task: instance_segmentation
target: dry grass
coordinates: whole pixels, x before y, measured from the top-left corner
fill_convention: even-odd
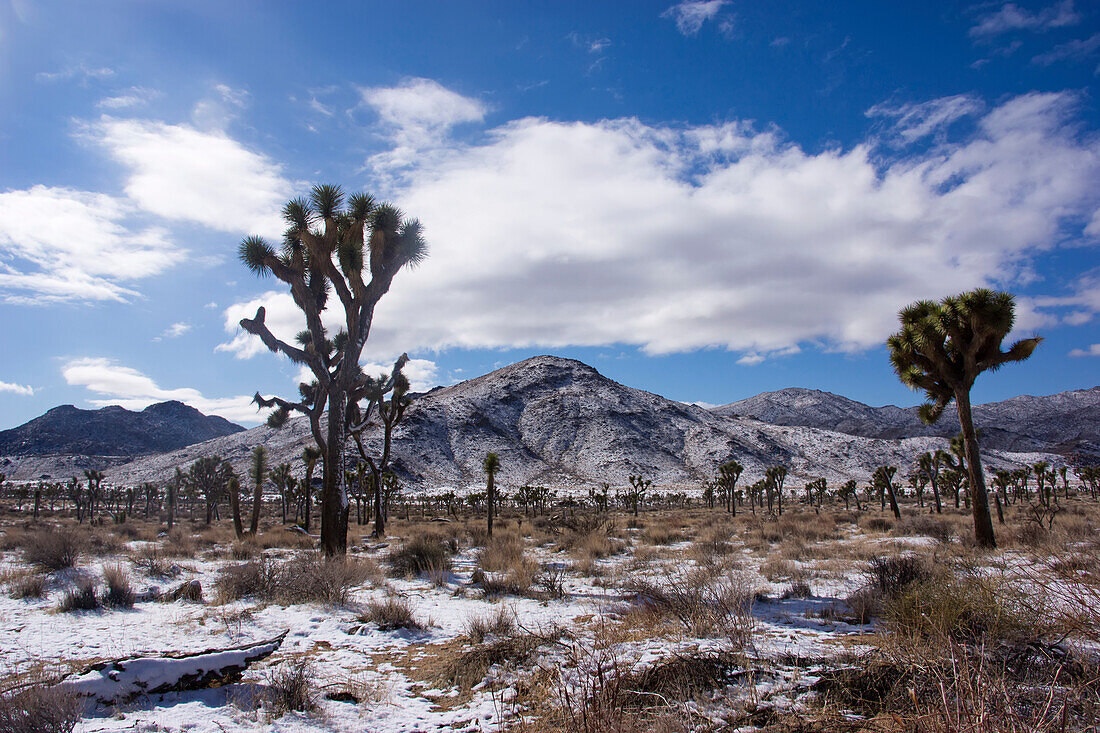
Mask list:
[[[57,528],[55,529],[42,529],[22,536],[22,546],[25,561],[48,571],[56,571],[75,567],[86,544],[77,532],[69,528]]]
[[[118,609],[128,609],[133,607],[135,600],[135,595],[132,588],[128,571],[121,564],[105,565],[103,571],[106,588],[102,601],[105,606]]]
[[[406,598],[399,596],[389,596],[383,601],[372,601],[367,604],[366,609],[357,619],[362,623],[373,623],[379,630],[390,631],[399,629],[418,630],[425,628],[423,624],[416,620],[411,603]]]
[[[48,584],[47,578],[38,574],[29,574],[11,582],[9,588],[9,595],[15,599],[39,599],[45,597]]]
[[[450,557],[456,548],[441,535],[425,533],[403,542],[401,546],[391,551],[387,559],[391,567],[392,574],[396,577],[411,577],[450,569],[451,563]]]
[[[540,576],[540,566],[526,556],[523,539],[515,532],[498,532],[488,544],[477,553],[477,568],[474,573],[473,581],[483,589],[488,597],[503,595],[529,595]]]
[[[659,583],[645,581],[632,584],[628,589],[637,596],[640,613],[678,621],[692,635],[704,637],[724,637],[740,648],[751,640],[752,632],[751,608],[756,592],[755,584],[745,574],[733,572],[720,575],[703,572],[696,572],[681,576],[669,576]]]
[[[315,675],[313,669],[304,657],[286,663],[268,673],[267,683],[269,702],[274,717],[279,717],[289,711],[309,712],[318,708],[315,689]]]
[[[516,612],[501,605],[497,607],[496,611],[488,615],[477,615],[466,619],[464,636],[474,644],[481,644],[489,637],[500,637],[513,635],[516,630]]]
[[[84,703],[74,695],[50,686],[40,684],[12,693],[0,694],[0,731],[7,733],[71,733],[80,719]]]
[[[377,576],[377,569],[369,563],[351,558],[324,558],[318,554],[309,554],[282,561],[263,558],[223,568],[217,580],[218,600],[223,603],[245,598],[287,605],[318,603],[333,606],[347,605],[351,589]]]
[[[84,577],[77,580],[75,584],[65,591],[58,605],[58,611],[63,613],[87,610],[98,610],[101,606],[100,598],[97,594],[94,582],[89,578]]]

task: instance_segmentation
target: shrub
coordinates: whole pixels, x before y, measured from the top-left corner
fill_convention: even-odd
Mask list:
[[[168,557],[194,558],[197,553],[197,547],[195,539],[193,535],[183,529],[183,527],[177,526],[172,529],[168,534],[167,541],[164,546],[164,553]]]
[[[376,573],[370,564],[350,558],[324,558],[318,554],[310,554],[282,562],[262,557],[256,560],[223,568],[216,582],[219,600],[223,603],[248,597],[263,601],[289,605],[315,602],[330,605],[345,605],[352,588],[363,583]]]
[[[41,598],[45,596],[47,585],[47,580],[43,575],[28,575],[12,582],[10,590],[11,597],[15,599],[24,599]]]
[[[450,548],[443,538],[436,535],[424,534],[407,541],[389,553],[388,559],[395,577],[414,576],[439,570],[449,570],[451,566],[450,555]]]
[[[523,539],[513,533],[501,533],[477,554],[477,567],[473,581],[482,587],[487,596],[506,595],[524,595],[529,593],[540,572],[539,566],[525,556]]]
[[[684,538],[683,534],[679,529],[670,527],[662,524],[663,525],[651,525],[646,527],[640,534],[641,539],[648,544],[653,545],[667,545],[682,541]]]
[[[883,617],[891,629],[906,636],[937,640],[950,639],[964,641],[991,640],[1027,643],[1038,638],[1046,615],[1036,607],[1036,598],[1026,598],[1007,584],[976,576],[957,577],[946,573],[942,577],[911,583],[885,603]]]
[[[510,636],[516,631],[515,613],[503,606],[499,606],[493,614],[482,616],[474,616],[467,619],[465,623],[465,635],[472,643],[479,644],[483,643],[488,636]]]
[[[390,631],[399,629],[414,630],[419,630],[424,627],[415,619],[412,606],[407,599],[397,596],[391,596],[382,601],[372,601],[368,603],[366,611],[359,616],[359,621],[365,623],[374,623],[381,631]]]
[[[89,555],[100,557],[119,554],[123,547],[123,542],[117,535],[105,530],[97,530],[90,533],[87,538],[86,549]]]
[[[105,566],[103,570],[106,587],[106,592],[103,598],[104,605],[114,608],[133,608],[135,597],[130,582],[129,573],[119,564]]]
[[[24,558],[27,562],[49,571],[56,571],[76,566],[83,544],[78,534],[67,527],[47,530],[39,530],[25,536]]]
[[[147,544],[129,557],[133,565],[145,572],[147,576],[164,580],[178,577],[183,572],[179,565],[167,561],[165,554],[154,544]]]
[[[59,604],[58,611],[63,612],[70,612],[82,610],[97,610],[101,605],[93,581],[88,578],[80,578],[75,585],[66,590]]]
[[[931,577],[931,571],[925,562],[920,558],[914,555],[900,555],[891,557],[880,557],[872,558],[868,567],[868,574],[874,587],[880,595],[887,599],[894,598],[898,596],[912,584],[927,580]]]
[[[895,535],[904,536],[928,536],[944,543],[949,542],[954,534],[954,529],[949,521],[928,515],[910,515],[903,518],[895,524],[892,531]]]
[[[709,573],[694,573],[680,577],[669,577],[662,583],[641,582],[627,588],[636,595],[643,609],[660,617],[673,618],[694,634],[700,636],[725,636],[743,646],[750,640],[752,631],[751,607],[756,593],[745,575],[731,573],[719,578]]]
[[[51,686],[37,685],[17,692],[0,694],[0,731],[7,733],[71,733],[80,719],[83,706],[81,700],[71,693]]]
[[[276,716],[292,711],[308,712],[316,709],[317,705],[314,687],[314,673],[306,659],[301,658],[285,664],[269,673],[267,682],[271,705]]]

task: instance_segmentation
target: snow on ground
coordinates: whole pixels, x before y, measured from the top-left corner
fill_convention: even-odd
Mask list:
[[[313,604],[283,606],[244,601],[216,605],[212,599],[218,570],[231,561],[216,559],[179,560],[184,572],[170,581],[157,581],[130,567],[135,590],[168,590],[187,580],[198,580],[206,592],[206,603],[142,601],[132,609],[60,613],[55,610],[63,589],[75,579],[73,571],[53,574],[49,593],[41,600],[18,600],[0,595],[0,663],[12,678],[36,670],[79,670],[94,662],[152,653],[182,653],[245,644],[289,632],[279,651],[249,670],[240,682],[215,689],[147,696],[119,706],[91,708],[77,731],[141,730],[204,733],[263,730],[303,733],[310,731],[362,731],[495,730],[515,711],[511,691],[485,682],[467,693],[432,680],[431,665],[437,663],[440,648],[462,649],[469,619],[488,616],[504,606],[522,629],[543,633],[556,628],[567,631],[562,643],[541,648],[526,670],[491,668],[489,676],[499,682],[515,682],[521,672],[540,666],[550,669],[577,664],[578,650],[595,649],[600,627],[619,618],[635,601],[622,584],[645,576],[656,580],[691,569],[688,541],[658,548],[654,559],[641,568],[629,552],[593,562],[602,580],[572,572],[565,579],[566,597],[558,601],[513,597],[487,601],[470,583],[476,560],[471,549],[459,554],[440,588],[426,578],[387,580],[384,587],[358,586],[347,607],[331,608]],[[811,579],[812,596],[804,598],[782,598],[786,583],[769,583],[759,573],[762,558],[735,541],[734,564],[760,593],[752,607],[753,634],[746,658],[763,670],[749,682],[753,699],[771,697],[776,705],[790,705],[815,679],[815,664],[854,649],[868,628],[837,621],[833,612],[861,581],[860,576],[819,573]],[[255,702],[264,697],[270,671],[302,657],[308,658],[321,691],[355,690],[359,703],[322,699],[314,713],[289,712],[275,719]],[[676,656],[722,652],[727,643],[721,639],[642,635],[617,640],[606,651],[635,670]],[[409,599],[424,631],[386,631],[356,620],[365,604],[394,594]],[[569,559],[548,545],[528,549],[540,563],[562,563]],[[18,552],[7,552],[0,569],[21,569]],[[720,720],[724,693],[717,695],[714,709],[695,711]],[[81,573],[99,574],[102,561],[88,561]],[[387,550],[378,545],[368,554],[380,559]]]

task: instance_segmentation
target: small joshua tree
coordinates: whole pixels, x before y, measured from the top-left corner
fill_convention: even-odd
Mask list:
[[[727,509],[731,514],[736,515],[736,485],[744,469],[742,465],[734,459],[720,465],[718,482],[727,505]]]
[[[349,408],[364,400],[369,383],[359,362],[370,331],[377,302],[387,293],[396,274],[403,268],[416,265],[426,257],[427,249],[419,221],[405,219],[401,211],[387,204],[378,205],[371,196],[359,193],[346,198],[339,185],[314,186],[308,198],[293,199],[284,206],[283,216],[289,226],[280,251],[260,237],[247,237],[239,247],[240,260],[257,276],[273,275],[288,287],[297,307],[301,310],[307,327],[295,346],[275,336],[265,324],[266,310],[261,306],[254,317],[242,319],[239,324],[247,332],[260,338],[266,347],[311,370],[313,383],[300,385],[300,401],[255,395],[258,406],[277,408],[269,420],[274,427],[284,422],[291,411],[307,415],[314,440],[323,457],[323,484],[321,500],[321,545],[326,556],[346,553],[349,504],[343,478],[345,449],[349,431]],[[330,335],[321,319],[334,293],[343,311],[341,329]],[[327,413],[327,429],[323,434],[320,417]]]
[[[637,517],[639,512],[639,505],[644,499],[646,493],[652,485],[652,481],[644,479],[641,475],[636,476],[629,476],[628,480],[631,486],[627,496],[628,500],[632,506],[633,516]]]
[[[500,462],[498,454],[494,452],[488,452],[483,462],[483,466],[486,476],[487,525],[488,538],[492,538],[493,533],[494,507],[496,501],[495,488],[495,476],[500,468]]]
[[[882,497],[883,493],[889,500],[892,512],[896,519],[900,519],[901,515],[899,506],[896,499],[896,486],[893,481],[893,479],[897,471],[897,466],[880,466],[874,472],[872,478],[872,484]]]
[[[1023,339],[1002,352],[1001,344],[1015,324],[1013,295],[982,288],[939,301],[918,301],[899,312],[901,329],[887,340],[892,364],[900,380],[910,387],[924,391],[928,401],[920,409],[921,420],[929,424],[938,420],[950,402],[955,401],[964,442],[969,488],[972,498],[975,539],[980,546],[992,547],[996,545],[970,401],[970,391],[976,379],[982,372],[995,370],[1007,363],[1022,361],[1029,357],[1040,342],[1039,338]]]
[[[262,495],[263,485],[267,477],[267,464],[268,452],[264,446],[260,445],[254,448],[251,454],[250,476],[254,483],[252,512],[249,533],[253,536],[257,535],[262,503]]]
[[[778,515],[782,516],[782,499],[784,482],[788,472],[788,468],[782,465],[767,468],[766,475],[770,490],[768,494],[769,514],[772,510],[772,491],[774,495],[777,505]]]

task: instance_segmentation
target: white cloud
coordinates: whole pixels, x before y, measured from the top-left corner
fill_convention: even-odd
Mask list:
[[[674,20],[679,31],[686,36],[694,36],[700,31],[705,22],[712,20],[718,15],[723,6],[727,4],[727,0],[685,0],[663,12],[661,17],[668,17]]]
[[[172,125],[157,121],[104,117],[86,128],[85,135],[130,170],[123,190],[145,211],[167,218],[194,222],[222,231],[261,234],[281,239],[283,226],[279,211],[293,191],[279,166],[266,156],[252,151],[220,131],[202,131],[187,125]]]
[[[402,372],[410,382],[410,389],[415,392],[425,392],[439,385],[438,374],[438,367],[434,361],[423,359],[409,359]],[[393,365],[392,361],[388,363],[366,363],[362,365],[365,372],[370,375],[377,376],[382,374],[389,375],[392,371]]]
[[[115,71],[108,67],[90,67],[82,63],[54,72],[40,72],[35,75],[36,81],[49,82],[69,81],[75,79],[84,84],[91,80],[104,80],[115,76]]]
[[[104,98],[96,103],[97,107],[104,109],[126,109],[144,105],[149,101],[162,95],[159,91],[136,86],[134,86],[114,96]]]
[[[23,396],[32,396],[34,393],[34,388],[28,385],[23,385],[15,383],[11,383],[0,381],[0,394],[5,392]]]
[[[104,397],[88,400],[95,406],[119,405],[128,409],[139,410],[155,403],[171,400],[178,400],[206,414],[215,414],[235,422],[256,424],[265,416],[251,402],[251,396],[239,396],[224,398],[207,398],[194,388],[163,389],[152,379],[139,371],[105,358],[78,358],[66,363],[60,371],[69,385],[84,387]]]
[[[894,119],[894,133],[905,143],[912,143],[930,135],[942,135],[951,124],[960,119],[981,113],[984,108],[983,102],[972,95],[956,95],[919,103],[910,103],[898,105],[878,104],[865,111],[868,117],[885,117]]]
[[[1087,349],[1080,349],[1080,348],[1071,350],[1068,355],[1072,357],[1078,357],[1095,356],[1100,357],[1100,343],[1090,345]]]
[[[937,298],[980,285],[1010,286],[1026,273],[1031,256],[1061,240],[1061,227],[1089,219],[1100,204],[1100,142],[1076,133],[1072,95],[1029,94],[1006,101],[978,119],[967,138],[920,155],[889,160],[872,158],[870,144],[809,154],[774,131],[757,132],[744,123],[682,128],[649,125],[630,119],[583,124],[524,118],[490,131],[484,144],[460,146],[412,171],[398,202],[424,222],[432,256],[417,270],[400,274],[378,308],[368,347],[379,364],[392,355],[438,349],[633,344],[655,354],[718,346],[746,354],[746,363],[805,345],[853,351],[878,345],[896,326],[896,310],[919,298]],[[238,331],[237,322],[264,303],[274,332],[290,339],[302,326],[289,295],[274,291],[226,310],[227,343],[218,347],[246,357],[264,349],[256,340]]]
[[[160,338],[177,338],[183,335],[193,328],[190,324],[182,322],[178,322],[171,325],[162,333]]]
[[[1100,33],[1097,33],[1086,39],[1075,39],[1056,46],[1049,52],[1036,56],[1031,60],[1038,65],[1048,66],[1056,62],[1064,60],[1081,61],[1096,53],[1100,48]]]
[[[135,212],[128,202],[102,194],[37,185],[29,189],[0,192],[0,292],[7,301],[24,303],[93,300],[125,300],[138,294],[127,284],[134,280],[158,274],[182,259],[185,252],[171,243],[163,229],[152,227],[134,231],[125,224]]]
[[[432,80],[420,78],[411,78],[394,87],[373,87],[360,89],[363,103],[377,112],[383,129],[393,145],[390,150],[372,157],[371,163],[383,176],[396,169],[406,168],[423,158],[425,154],[438,149],[446,139],[451,129],[460,124],[482,121],[488,109],[479,101],[457,93]]]
[[[1022,30],[1040,32],[1076,24],[1081,21],[1081,15],[1075,11],[1073,0],[1062,0],[1056,4],[1033,13],[1011,2],[1006,3],[994,12],[985,14],[978,18],[977,24],[970,29],[970,36],[975,37],[986,37],[998,35],[1006,32]]]

